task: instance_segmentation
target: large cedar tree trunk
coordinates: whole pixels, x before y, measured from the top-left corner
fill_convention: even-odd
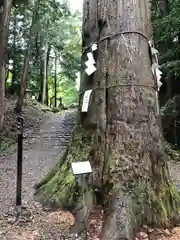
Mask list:
[[[143,224],[150,224],[162,226],[166,226],[178,218],[178,209],[177,204],[179,197],[170,179],[167,164],[167,157],[164,150],[164,143],[157,106],[155,84],[152,73],[148,42],[142,35],[135,33],[119,34],[111,38],[107,38],[99,43],[96,55],[96,63],[97,71],[89,77],[83,70],[81,81],[81,92],[90,89],[95,89],[92,94],[88,113],[80,113],[73,135],[72,140],[60,163],[37,187],[36,193],[40,200],[46,203],[50,201],[60,207],[76,208],[77,219],[86,222],[94,204],[101,204],[107,212],[102,235],[102,240],[132,239],[134,232]],[[125,31],[138,31],[151,38],[150,8],[149,1],[129,0],[90,1],[84,0],[83,34],[83,47],[112,34]],[[70,162],[90,160],[94,172],[86,177],[86,184],[83,198],[82,189],[75,179],[70,168]],[[82,56],[82,66],[85,67],[86,55]]]
[[[8,30],[8,26],[10,14],[11,12],[12,0],[4,0],[0,1],[0,129],[2,129],[4,120],[4,106],[5,88],[5,76],[6,68],[5,70],[6,64],[5,59],[6,45]]]

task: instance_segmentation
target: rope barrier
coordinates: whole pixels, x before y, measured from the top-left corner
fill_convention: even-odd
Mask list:
[[[98,44],[105,40],[121,35],[126,34],[137,34],[141,36],[147,40],[148,42],[149,40],[150,39],[141,32],[137,31],[121,31],[123,32],[119,32],[112,34],[109,35],[104,37],[97,41],[97,40],[87,46],[83,48],[83,54],[94,44]]]

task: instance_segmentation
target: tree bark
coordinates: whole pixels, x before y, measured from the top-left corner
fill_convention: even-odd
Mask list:
[[[56,109],[57,105],[57,53],[55,48],[55,69],[54,84],[54,95],[55,99],[54,106]]]
[[[40,0],[36,0],[35,5],[34,11],[33,13],[31,25],[29,34],[29,38],[27,46],[27,48],[24,61],[24,66],[23,73],[21,81],[20,91],[19,93],[17,102],[15,110],[18,113],[22,112],[23,100],[27,85],[28,72],[29,66],[29,62],[31,51],[32,39],[34,23],[35,24],[37,20],[37,14]]]
[[[168,15],[169,13],[169,4],[168,0],[159,0],[159,5],[162,17],[163,16],[164,17]]]
[[[47,42],[45,42],[45,46],[44,61],[44,71],[43,84],[43,88],[42,99],[42,103],[45,104],[46,98],[46,90],[47,86],[46,88],[47,82],[47,68],[46,70],[47,64],[47,60],[48,46],[48,37],[45,41]]]
[[[44,203],[50,202],[61,207],[74,208],[76,202],[76,216],[81,224],[76,224],[76,230],[82,230],[83,223],[86,227],[86,220],[93,209],[93,205],[100,204],[105,208],[106,217],[101,239],[106,240],[133,239],[134,232],[143,224],[154,225],[166,228],[173,220],[178,220],[178,202],[179,196],[170,179],[167,163],[167,157],[164,150],[164,145],[156,98],[156,89],[151,69],[151,63],[149,52],[148,40],[136,31],[141,32],[150,39],[152,35],[150,18],[149,1],[129,0],[123,1],[117,0],[103,1],[93,0],[95,1],[84,0],[83,34],[83,48],[99,40],[98,49],[95,55],[97,71],[89,77],[83,70],[81,78],[81,92],[91,89],[95,89],[92,93],[90,105],[87,113],[80,113],[70,146],[65,153],[58,167],[47,176],[37,187],[36,196]],[[76,161],[90,160],[94,172],[86,177],[85,190],[82,194],[82,185],[78,184],[70,169],[70,163]],[[82,56],[82,66],[85,67],[86,55]],[[130,32],[126,34],[119,34],[126,31]],[[106,37],[115,34],[113,37]]]
[[[47,55],[47,59],[46,74],[47,79],[46,82],[46,104],[48,107],[49,103],[49,93],[48,78],[48,69],[50,56],[51,46],[49,46],[48,49]]]
[[[16,17],[17,15],[16,8],[14,8],[13,25],[13,69],[12,78],[11,87],[11,91],[10,89],[11,94],[14,94],[15,92],[15,84],[17,79],[16,78],[16,59],[15,61],[16,57],[16,33],[17,35],[16,30],[17,24]]]
[[[40,103],[42,100],[43,86],[44,71],[44,64],[43,59],[40,59],[40,86],[38,100]]]
[[[4,0],[0,2],[0,130],[2,129],[4,120],[4,106],[5,88],[5,77],[6,67],[5,56],[7,40],[8,29],[10,13],[11,13],[12,0]]]

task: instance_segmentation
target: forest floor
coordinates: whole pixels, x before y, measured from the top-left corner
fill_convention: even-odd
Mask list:
[[[68,111],[46,116],[42,122],[39,129],[37,127],[35,132],[31,131],[29,133],[25,127],[25,137],[23,151],[23,181],[22,190],[23,207],[22,216],[16,221],[14,205],[15,205],[16,179],[16,163],[17,155],[16,157],[17,148],[16,144],[7,149],[7,150],[0,153],[0,232],[0,240],[35,240],[40,239],[51,240],[56,240],[71,239],[69,232],[69,227],[74,224],[74,218],[70,213],[58,211],[54,212],[47,209],[42,208],[42,206],[34,201],[33,197],[34,191],[34,187],[58,162],[65,150],[71,136],[71,132],[75,123],[76,111],[74,110],[68,110]],[[33,120],[28,118],[28,115],[26,121],[33,123]],[[23,114],[26,115],[28,107],[26,107]],[[38,118],[38,123],[42,118],[43,114]],[[76,239],[72,235],[72,239]]]
[[[4,127],[3,132],[0,132],[0,152],[9,146],[16,142],[17,136],[17,115],[14,110],[16,102],[16,97],[12,96],[11,97],[5,98],[5,112]],[[45,106],[34,100],[24,100],[25,103],[23,107],[22,116],[24,119],[24,127],[25,135],[31,136],[29,135],[34,132],[33,131],[37,129],[42,119],[46,116],[52,113],[50,108]]]
[[[0,150],[0,240],[85,240],[99,240],[99,235],[101,231],[103,215],[102,209],[97,207],[89,222],[87,236],[82,235],[78,236],[70,233],[70,229],[74,224],[74,218],[71,213],[67,212],[54,210],[42,207],[39,203],[35,202],[33,197],[35,184],[41,181],[44,176],[56,165],[64,152],[69,141],[73,127],[75,123],[76,114],[76,110],[69,110],[54,114],[50,114],[50,109],[44,109],[44,107],[36,102],[28,102],[28,105],[24,107],[23,114],[25,126],[25,133],[23,157],[23,183],[22,190],[23,207],[21,217],[17,220],[15,216],[15,210],[16,172],[16,154],[17,148],[16,144],[12,145],[4,151]],[[150,229],[145,225],[141,232],[137,234],[136,240],[180,240],[180,228],[178,227],[171,230]],[[11,136],[15,141],[16,129],[16,116],[13,111],[14,105],[14,100],[10,98],[6,103],[5,130],[2,136],[4,136],[3,140]],[[180,188],[180,162],[170,162],[169,165],[171,174],[177,186]]]

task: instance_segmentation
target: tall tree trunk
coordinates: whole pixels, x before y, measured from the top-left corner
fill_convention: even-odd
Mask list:
[[[151,69],[148,40],[136,31],[138,31],[151,39],[150,1],[131,0],[95,1],[84,0],[83,37],[83,48],[95,41],[99,41],[97,53],[95,54],[97,71],[89,77],[83,71],[81,79],[81,92],[94,88],[87,113],[80,113],[80,120],[77,124],[70,146],[62,158],[59,166],[46,177],[38,186],[36,193],[40,200],[45,202],[50,200],[55,204],[62,207],[73,207],[76,202],[77,219],[82,221],[87,219],[95,204],[101,204],[107,213],[101,239],[106,240],[133,239],[134,230],[138,229],[143,224],[152,224],[162,226],[167,226],[174,220],[178,218],[178,202],[179,196],[169,177],[167,162],[167,157],[164,150],[164,142],[156,101],[156,89]],[[70,168],[70,163],[76,161],[84,161],[89,160],[92,166],[93,172],[86,177],[83,190],[81,184],[77,182]],[[87,59],[83,54],[82,61],[82,67]],[[81,230],[81,223],[75,230]],[[129,33],[119,34],[126,31]]]
[[[17,102],[15,110],[18,113],[22,112],[23,100],[27,85],[28,72],[29,66],[29,62],[31,51],[32,39],[33,31],[33,27],[37,20],[37,16],[39,4],[40,0],[36,0],[35,5],[34,11],[33,13],[31,25],[29,34],[29,38],[26,52],[24,62],[24,66],[23,73],[21,81],[20,91],[19,93]]]
[[[38,99],[39,102],[43,101],[42,100],[43,86],[44,72],[44,63],[43,59],[40,59],[40,89]]]
[[[15,61],[16,55],[16,29],[17,25],[16,16],[16,8],[14,8],[14,14],[13,19],[14,17],[13,21],[14,19],[13,24],[13,67],[12,78],[11,87],[11,91],[10,89],[11,94],[14,94],[15,92],[16,75],[16,59]]]
[[[45,46],[44,61],[44,71],[43,84],[43,88],[42,99],[42,103],[45,104],[46,98],[46,90],[47,86],[46,88],[47,82],[47,68],[46,70],[47,66],[47,61],[48,47],[48,38],[46,38]]]
[[[41,34],[38,32],[36,33],[35,42],[36,50],[36,54],[34,62],[34,66],[38,68],[39,70],[40,56],[40,43],[39,43],[41,40],[39,35]]]
[[[2,129],[4,120],[4,106],[5,88],[5,77],[6,67],[5,56],[7,40],[8,29],[10,14],[11,12],[12,0],[3,0],[1,1],[0,2],[0,130]]]
[[[49,60],[50,56],[51,46],[49,46],[48,49],[47,55],[47,59],[46,74],[47,79],[46,82],[46,104],[48,107],[49,103],[49,93],[48,78],[48,72]]]
[[[55,100],[54,106],[56,109],[57,105],[57,53],[55,49],[55,70],[54,85],[54,95],[55,99],[54,102]]]
[[[169,13],[169,4],[168,0],[159,0],[159,3],[161,14],[163,17],[167,16]]]
[[[49,105],[49,96],[48,96],[49,95],[49,87],[48,87],[48,81],[46,82],[46,101],[45,102],[47,106]],[[47,74],[49,73],[47,72]],[[47,79],[47,80],[49,80]],[[48,76],[48,75],[47,76]]]

